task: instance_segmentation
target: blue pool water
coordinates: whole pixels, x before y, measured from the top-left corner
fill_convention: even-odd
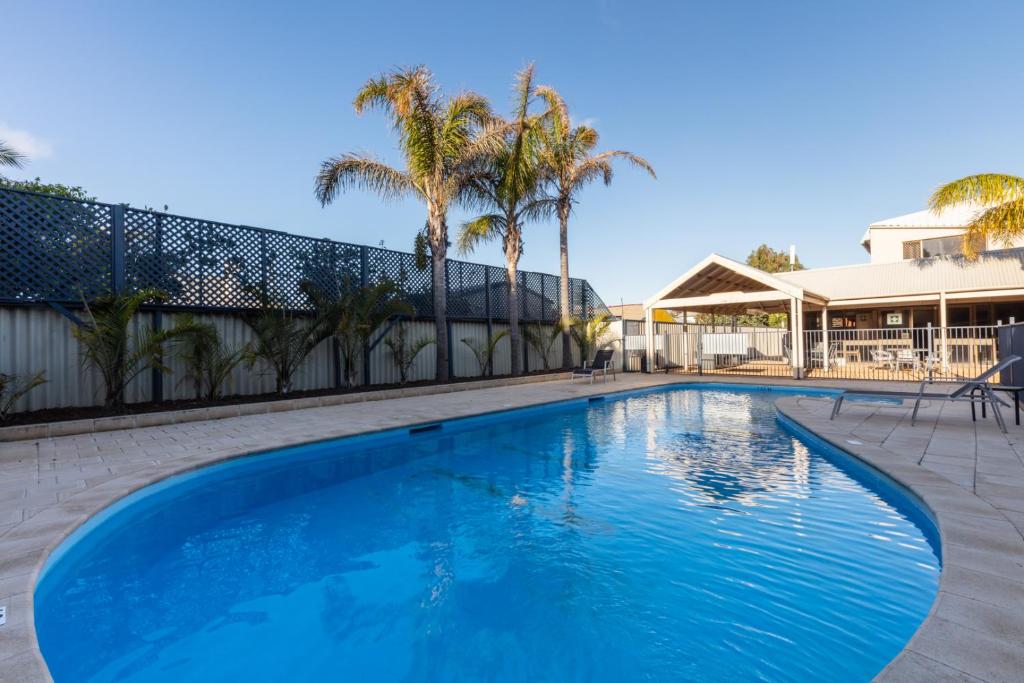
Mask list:
[[[42,651],[56,681],[154,681],[531,680],[867,681],[898,653],[926,615],[936,593],[940,564],[933,525],[906,494],[865,467],[778,423],[769,391],[690,389],[656,391],[459,421],[410,435],[407,431],[305,446],[221,464],[144,489],[90,522],[52,556],[36,592],[36,623]]]

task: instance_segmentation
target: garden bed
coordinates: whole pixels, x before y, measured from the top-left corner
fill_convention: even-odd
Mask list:
[[[73,407],[26,412],[12,415],[0,428],[0,442],[139,427],[300,409],[354,402],[458,391],[469,389],[553,380],[567,377],[567,372],[560,369],[527,373],[520,376],[500,376],[480,378],[456,378],[446,383],[427,381],[399,384],[362,386],[340,390],[331,389],[293,392],[282,396],[275,393],[226,397],[215,401],[185,400],[130,404],[118,413],[99,407]]]

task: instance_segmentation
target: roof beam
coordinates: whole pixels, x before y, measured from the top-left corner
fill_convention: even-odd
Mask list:
[[[649,308],[660,309],[672,309],[702,306],[724,306],[751,303],[789,300],[790,296],[786,293],[775,291],[758,291],[752,292],[735,291],[717,293],[694,297],[663,299],[652,303]]]

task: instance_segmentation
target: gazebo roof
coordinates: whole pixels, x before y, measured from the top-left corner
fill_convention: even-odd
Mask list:
[[[795,299],[812,303],[825,303],[826,299],[795,284],[743,263],[713,253],[667,285],[655,295],[644,302],[645,308],[663,308],[696,311],[702,310],[729,313],[743,313],[750,309],[769,310],[788,310],[790,300]]]

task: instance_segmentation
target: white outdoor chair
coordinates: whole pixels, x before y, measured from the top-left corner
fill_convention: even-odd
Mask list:
[[[895,370],[895,357],[891,351],[883,350],[871,350],[870,352],[872,360],[876,367],[884,367],[891,370]]]
[[[903,367],[908,367],[913,370],[917,370],[920,366],[920,361],[916,353],[911,349],[899,349],[896,353],[894,364],[896,370],[900,369]]]

